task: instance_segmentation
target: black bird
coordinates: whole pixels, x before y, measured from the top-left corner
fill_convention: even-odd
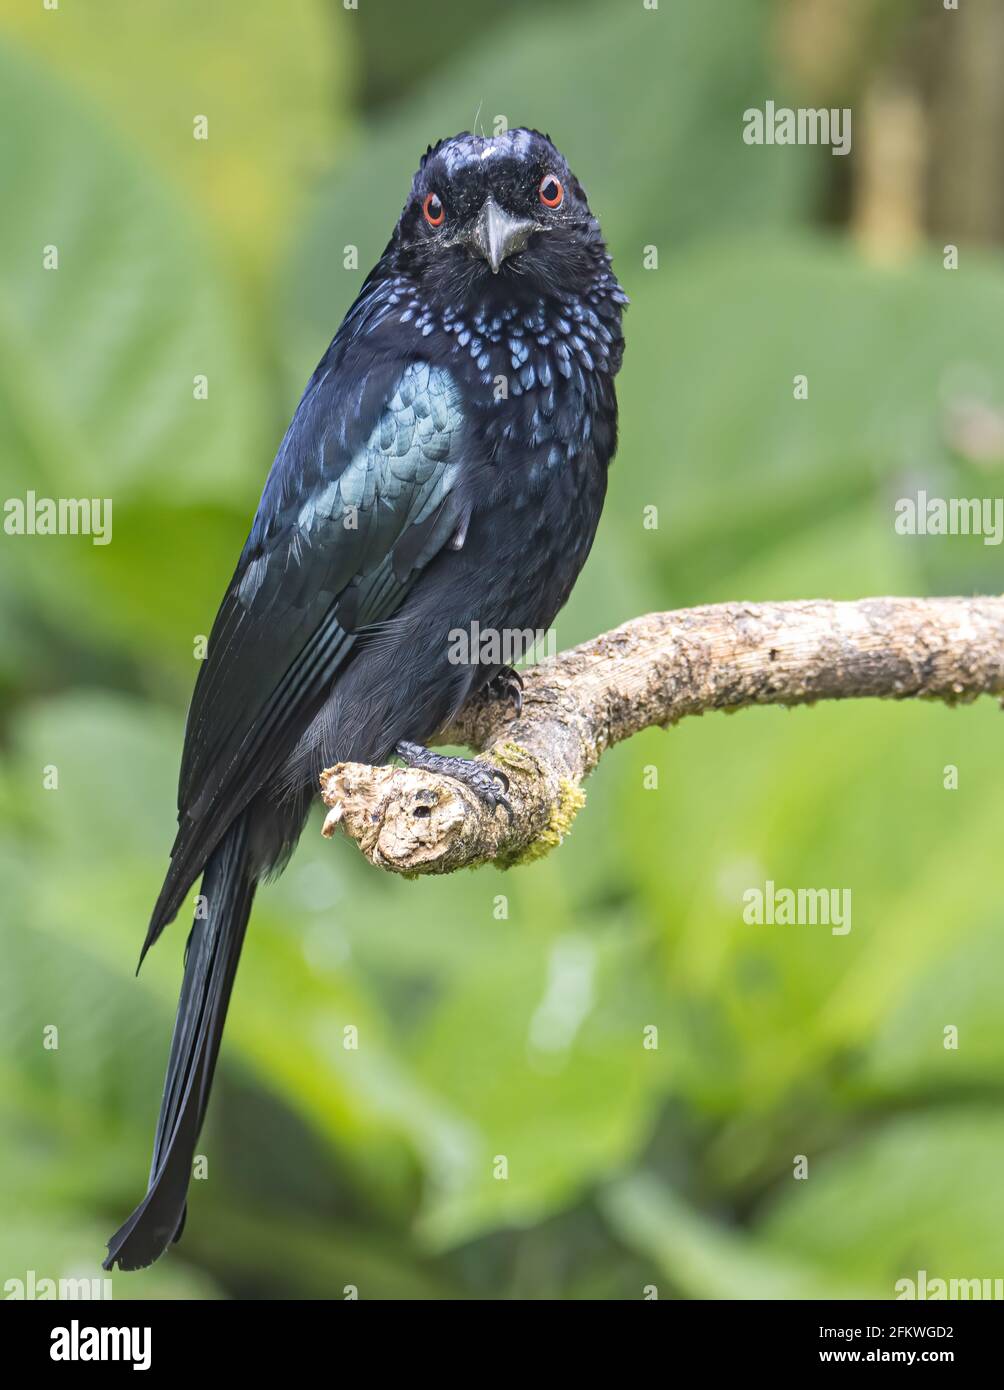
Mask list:
[[[394,757],[462,779],[493,807],[507,809],[505,779],[483,762],[437,756],[424,746],[480,687],[512,676],[505,667],[457,663],[449,632],[509,633],[547,629],[569,595],[594,540],[616,442],[615,375],[622,361],[622,293],[583,189],[547,136],[517,128],[491,139],[464,133],[428,149],[389,244],[314,372],[276,455],[242,554],[217,615],[189,713],[180,775],[179,828],[140,959],[177,914],[196,879],[203,875],[165,1079],[147,1195],[109,1242],[105,1268],[137,1269],[152,1264],[181,1233],[194,1151],[205,1114],[227,1008],[257,883],[284,868],[302,830],[322,769],[345,759],[379,765]]]

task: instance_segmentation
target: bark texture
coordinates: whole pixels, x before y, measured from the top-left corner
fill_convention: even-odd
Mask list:
[[[511,820],[501,807],[491,814],[467,788],[446,777],[410,769],[341,764],[322,773],[322,796],[329,809],[323,833],[346,832],[375,866],[403,874],[442,873],[490,862],[507,866],[539,856],[560,843],[585,799],[581,785],[607,748],[650,726],[668,727],[687,716],[768,704],[788,706],[824,699],[925,698],[963,704],[983,695],[1004,696],[1004,597],[969,598],[875,598],[852,602],[811,601],[769,604],[731,603],[642,616],[526,671],[523,712],[516,719],[511,704],[484,694],[471,701],[440,741],[466,745],[503,770],[510,780]]]

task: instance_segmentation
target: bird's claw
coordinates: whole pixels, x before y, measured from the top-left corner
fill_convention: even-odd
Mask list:
[[[524,682],[520,673],[511,667],[502,667],[488,684],[489,691],[497,698],[512,700],[517,718],[522,713]]]
[[[465,767],[465,772],[458,776],[456,772],[451,771],[447,775],[453,776],[471,789],[488,808],[493,813],[500,806],[504,809],[511,823],[514,815],[511,804],[505,794],[509,789],[510,784],[508,776],[498,769],[486,764],[458,759]]]
[[[402,741],[396,747],[395,752],[408,766],[444,775],[465,785],[493,812],[500,806],[505,810],[511,823],[514,817],[513,809],[506,795],[510,786],[509,778],[502,770],[484,762],[435,753],[419,744]]]

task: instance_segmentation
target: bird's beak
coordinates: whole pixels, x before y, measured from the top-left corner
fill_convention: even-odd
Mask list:
[[[536,225],[532,220],[515,218],[499,207],[492,198],[488,198],[481,209],[475,222],[464,240],[470,249],[487,261],[493,272],[497,274],[504,260],[511,255],[524,248]]]

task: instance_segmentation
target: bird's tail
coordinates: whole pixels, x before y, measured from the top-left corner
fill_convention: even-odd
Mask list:
[[[255,890],[255,881],[249,866],[247,815],[243,815],[233,824],[207,862],[201,888],[201,903],[186,946],[185,968],[156,1133],[147,1195],[111,1239],[103,1268],[139,1269],[151,1265],[182,1232],[186,1211],[186,1197],[196,1145],[205,1114],[229,1000]]]

